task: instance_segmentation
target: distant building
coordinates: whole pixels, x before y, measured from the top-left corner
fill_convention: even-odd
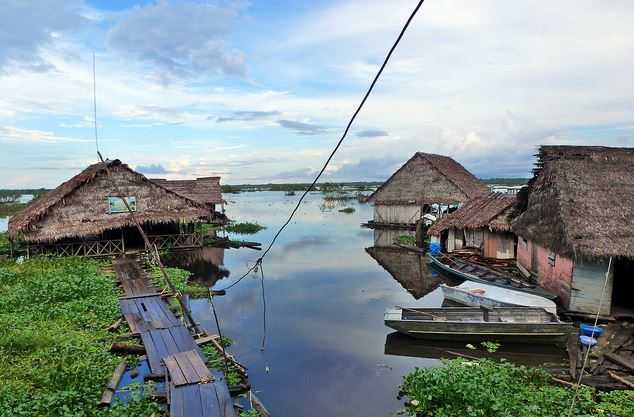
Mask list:
[[[634,149],[587,146],[540,146],[534,177],[530,180],[527,192],[520,194],[518,203],[521,214],[513,221],[512,229],[518,236],[517,260],[519,266],[537,277],[540,286],[559,295],[565,308],[571,311],[594,314],[599,310],[604,315],[634,312],[634,189]],[[607,273],[607,280],[603,302],[600,301]]]
[[[103,256],[120,254],[130,247],[143,247],[144,243],[135,225],[134,219],[139,222],[153,245],[159,248],[198,247],[203,243],[195,231],[195,224],[214,220],[208,205],[151,181],[118,160],[109,160],[103,163],[93,164],[53,190],[32,201],[25,208],[10,219],[8,231],[12,242],[22,242],[27,248],[27,255],[47,253],[61,255],[86,256]]]
[[[369,197],[368,201],[374,203],[374,220],[370,223],[376,227],[413,226],[428,212],[440,218],[470,199],[487,193],[487,186],[474,176],[456,161],[446,156],[419,152],[415,154]]]
[[[525,187],[525,185],[513,186],[491,184],[491,185],[487,186],[489,187],[489,191],[493,193],[501,193],[515,195],[519,193],[521,189]]]
[[[515,259],[516,236],[512,232],[509,217],[516,200],[514,195],[499,193],[492,193],[485,196],[477,197],[471,200],[457,210],[433,225],[428,231],[428,235],[440,243],[442,249],[449,253],[459,249],[468,248],[477,248],[484,257],[500,259]]]

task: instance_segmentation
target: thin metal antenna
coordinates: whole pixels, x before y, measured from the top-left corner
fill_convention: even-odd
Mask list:
[[[99,147],[98,135],[97,118],[97,108],[96,85],[96,60],[94,50],[93,52],[93,102],[94,128],[95,142],[96,150],[100,160],[102,160]]]

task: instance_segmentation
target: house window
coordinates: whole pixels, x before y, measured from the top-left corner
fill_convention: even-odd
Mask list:
[[[108,214],[123,213],[129,213],[128,209],[126,205],[121,197],[116,197],[108,196]],[[136,197],[132,196],[124,197],[131,211],[136,212]]]
[[[551,267],[554,267],[556,262],[556,255],[553,251],[549,251],[548,256],[548,262]]]

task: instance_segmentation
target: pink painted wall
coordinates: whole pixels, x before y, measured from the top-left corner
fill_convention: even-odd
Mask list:
[[[521,266],[537,275],[539,285],[546,290],[559,295],[563,306],[567,308],[569,305],[574,264],[571,259],[560,255],[556,255],[554,265],[549,259],[550,251],[530,241],[524,242],[522,238],[519,238],[517,253],[517,261]]]

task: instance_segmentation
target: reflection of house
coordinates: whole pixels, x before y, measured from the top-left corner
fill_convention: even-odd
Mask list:
[[[368,200],[374,204],[374,219],[371,224],[378,227],[382,225],[393,226],[415,224],[424,214],[436,211],[441,215],[451,207],[454,208],[472,198],[487,192],[487,187],[461,165],[454,160],[445,156],[418,152],[411,158],[371,195]]]
[[[527,193],[520,193],[519,210],[523,212],[513,222],[513,231],[519,236],[517,252],[518,265],[536,275],[542,287],[558,294],[567,310],[595,314],[601,305],[601,314],[615,314],[623,307],[633,308],[634,238],[634,149],[581,146],[541,146],[537,163]],[[607,274],[607,284],[603,303],[599,303]]]
[[[382,266],[397,281],[409,292],[417,299],[418,299],[437,288],[442,281],[440,276],[435,273],[432,277],[432,272],[429,268],[424,255],[399,248],[393,247],[368,247],[365,251]]]
[[[397,230],[380,228],[376,228],[373,230],[374,234],[374,246],[379,247],[395,247],[395,242],[397,242],[401,236],[410,236],[415,239],[415,232],[407,230]]]
[[[508,216],[516,200],[514,196],[506,194],[492,193],[486,196],[474,198],[457,210],[435,224],[428,230],[428,234],[441,241],[441,247],[448,252],[464,248],[476,248],[481,250],[481,254],[485,257],[501,259],[514,259],[516,236],[510,232],[511,226]]]
[[[126,200],[136,219],[150,236],[152,242],[160,247],[187,247],[200,246],[200,237],[193,233],[194,223],[210,218],[208,208],[203,204],[174,192],[149,180],[117,160],[92,165],[55,189],[34,200],[9,221],[9,236],[14,241],[21,241],[27,244],[31,255],[42,252],[69,255],[98,256],[122,253],[126,246],[142,245],[142,240],[122,197]]]
[[[181,195],[204,204],[208,206],[213,215],[220,205],[221,212],[224,212],[224,201],[221,194],[220,177],[204,177],[193,180],[177,180],[155,179],[150,180]]]

